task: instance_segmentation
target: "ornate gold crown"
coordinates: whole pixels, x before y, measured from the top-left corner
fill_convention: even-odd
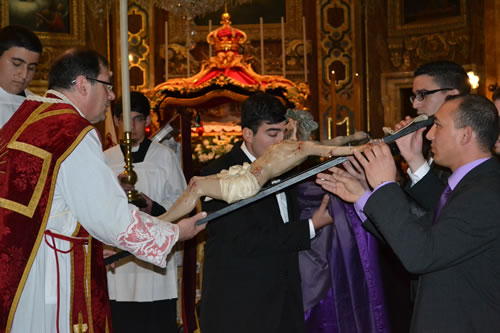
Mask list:
[[[226,52],[231,50],[239,54],[240,47],[247,39],[247,35],[242,30],[236,29],[231,26],[230,16],[227,10],[222,14],[222,18],[221,22],[222,26],[208,34],[207,39],[208,44],[214,45],[215,53],[222,51]]]

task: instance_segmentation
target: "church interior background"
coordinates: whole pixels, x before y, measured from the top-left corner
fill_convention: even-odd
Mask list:
[[[239,103],[251,92],[279,87],[283,101],[295,107],[308,108],[320,126],[316,139],[348,134],[358,130],[368,131],[373,138],[382,137],[382,127],[391,126],[413,112],[409,100],[414,69],[423,63],[435,60],[452,60],[462,65],[480,80],[473,92],[489,97],[500,81],[500,34],[500,0],[449,0],[445,1],[383,0],[228,0],[226,6],[233,35],[235,31],[246,35],[229,47],[239,59],[229,65],[229,57],[217,65],[217,44],[206,43],[209,33],[221,27],[221,15],[225,10],[223,0],[139,0],[128,2],[129,69],[131,89],[146,92],[155,106],[152,133],[178,115],[173,122],[180,131],[179,141],[183,143],[183,168],[187,179],[196,174],[201,164],[224,152],[237,139],[241,129],[238,125]],[[38,0],[32,1],[2,0],[0,10],[1,27],[13,23],[27,25],[38,33],[44,48],[38,71],[30,89],[41,94],[46,89],[48,70],[54,58],[67,48],[75,46],[88,46],[108,57],[114,76],[115,91],[119,97],[121,91],[119,29],[119,0]],[[196,300],[195,280],[192,273],[198,269],[194,266],[184,276],[183,298]],[[228,69],[243,68],[245,80],[222,79]],[[186,243],[192,256],[196,257],[197,245]],[[220,71],[209,78],[202,76],[214,67]],[[195,320],[188,311],[182,318],[187,321]],[[209,81],[201,90],[199,78]],[[168,82],[175,82],[174,88],[165,88]],[[104,135],[105,127],[103,123],[97,125]]]

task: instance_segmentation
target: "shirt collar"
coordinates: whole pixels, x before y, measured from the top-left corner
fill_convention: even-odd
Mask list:
[[[248,150],[245,144],[245,142],[243,142],[240,148],[241,148],[241,149],[249,159],[252,163],[253,162],[256,160],[256,157],[253,156]]]
[[[461,180],[473,169],[486,161],[492,157],[486,157],[488,158],[483,158],[475,160],[460,167],[455,170],[449,178],[448,180],[448,184],[453,191],[455,187],[456,187]]]

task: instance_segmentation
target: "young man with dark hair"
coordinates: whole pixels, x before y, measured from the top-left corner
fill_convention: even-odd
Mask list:
[[[499,114],[500,116],[500,87],[496,88],[492,95],[492,100],[494,103]],[[499,138],[498,138],[494,148],[494,152],[498,155],[500,155],[500,135]]]
[[[205,251],[200,319],[201,331],[205,333],[246,332],[289,333],[304,332],[304,322],[298,259],[298,251],[308,249],[316,229],[333,222],[327,211],[328,196],[325,197],[320,207],[309,220],[298,220],[298,207],[294,197],[287,192],[265,198],[209,223]],[[237,143],[229,153],[221,157],[202,170],[202,175],[206,176],[245,162],[251,163],[265,152],[268,147],[283,140],[287,123],[285,115],[285,108],[276,97],[261,92],[251,96],[243,103],[241,116],[243,141]],[[226,206],[225,202],[218,200],[211,200],[203,204],[204,209],[214,211]]]
[[[24,100],[29,91],[25,90],[33,79],[42,51],[42,45],[35,33],[24,27],[13,25],[4,27],[0,31],[0,129],[7,122]]]
[[[453,62],[447,61],[437,61],[422,65],[414,71],[413,91],[415,95],[410,98],[413,108],[416,109],[418,114],[424,114],[428,116],[432,116],[437,112],[448,96],[453,95],[466,94],[470,93],[470,86],[467,74],[461,66]],[[428,172],[431,163],[425,151],[423,136],[424,129],[413,134],[404,137],[396,141],[402,156],[409,165],[408,173],[413,185]],[[409,120],[408,118],[397,126],[397,129],[407,124]]]
[[[133,257],[122,260],[107,272],[109,294],[114,328],[118,332],[158,332],[177,333],[177,266],[175,262],[175,255],[171,254],[167,260],[167,268],[160,268]],[[133,141],[132,152],[133,165],[138,177],[136,189],[141,192],[146,200],[147,206],[140,210],[154,216],[159,216],[163,214],[169,209],[186,187],[186,182],[179,163],[173,151],[163,145],[151,142],[146,136],[146,128],[151,122],[149,101],[142,93],[133,91],[130,95],[131,121],[131,137]],[[104,152],[107,163],[119,179],[124,169],[124,146],[120,145],[110,148]],[[119,131],[121,138],[123,134],[122,99],[113,108],[113,120]],[[129,185],[121,183],[125,190]]]
[[[426,210],[426,214],[420,217],[412,214],[405,194],[395,182],[396,170],[389,148],[384,144],[376,146],[362,154],[355,153],[356,158],[364,168],[369,188],[364,187],[358,180],[338,168],[330,169],[334,174],[319,174],[317,181],[323,188],[354,204],[368,229],[377,228],[408,270],[419,275],[417,295],[410,333],[424,332],[463,333],[474,332],[495,333],[500,331],[500,265],[500,211],[497,206],[500,201],[500,164],[496,158],[492,158],[492,149],[499,134],[498,124],[499,116],[492,102],[479,95],[451,96],[435,114],[435,121],[427,136],[431,141],[435,162],[453,171],[445,186],[431,170],[420,182],[407,190]]]
[[[3,270],[0,286],[2,301],[0,305],[0,331],[15,332],[65,332],[84,331],[105,332],[111,329],[111,321],[102,246],[101,242],[123,249],[146,261],[165,267],[168,254],[177,241],[193,237],[204,227],[195,227],[194,222],[207,215],[202,213],[174,224],[146,214],[129,204],[126,195],[106,163],[98,133],[92,124],[105,119],[106,109],[115,96],[112,90],[111,76],[106,59],[91,50],[76,48],[65,51],[53,64],[49,76],[49,89],[43,97],[29,96],[0,132],[0,264]],[[80,66],[81,72],[73,72],[67,67]]]

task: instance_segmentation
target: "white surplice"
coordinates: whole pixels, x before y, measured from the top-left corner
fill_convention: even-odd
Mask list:
[[[77,226],[77,221],[95,238],[107,244],[126,250],[143,259],[165,268],[167,256],[178,239],[178,226],[164,222],[139,211],[135,206],[129,204],[126,196],[111,169],[107,166],[97,131],[93,129],[88,133],[61,165],[57,177],[52,205],[46,228],[63,235],[71,236]],[[56,332],[57,284],[57,270],[54,251],[42,240],[19,301],[13,322],[11,332],[42,332],[51,333]],[[60,332],[72,332],[69,319],[71,290],[71,254],[58,253],[60,286],[59,287],[60,296],[59,327]],[[55,238],[57,249],[69,250],[69,242]],[[69,100],[57,92],[49,90],[69,104]],[[37,101],[41,97],[29,96]]]
[[[11,94],[0,87],[0,129],[2,128],[23,102],[26,98],[23,96]],[[31,93],[26,90],[25,91],[26,95]]]
[[[172,252],[168,259],[166,269],[161,269],[136,258],[126,258],[117,262],[115,268],[107,272],[110,299],[123,302],[150,302],[160,300],[173,299],[178,297],[177,284],[177,267],[175,257]],[[168,210],[186,188],[186,183],[180,166],[174,152],[161,144],[151,143],[143,161],[139,163],[134,163],[134,170],[137,174],[138,181],[135,188]],[[124,171],[124,158],[119,145],[105,151],[106,160],[116,176]]]

